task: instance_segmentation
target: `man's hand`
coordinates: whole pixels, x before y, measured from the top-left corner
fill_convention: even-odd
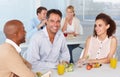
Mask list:
[[[40,24],[37,26],[38,30],[45,25],[46,25],[47,19],[43,19],[45,20],[42,20]]]

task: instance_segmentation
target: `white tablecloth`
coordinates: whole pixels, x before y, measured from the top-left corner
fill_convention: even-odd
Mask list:
[[[66,37],[66,40],[68,45],[77,44],[85,44],[86,39],[87,39],[85,35],[78,35],[80,36],[72,37]]]
[[[65,72],[64,75],[59,75],[57,74],[57,70],[55,69],[51,69],[52,73],[51,77],[120,77],[120,62],[119,62],[116,69],[110,68],[109,64],[104,64],[99,68],[92,68],[91,70],[87,70],[86,67],[86,66],[81,67],[83,68],[79,68],[75,67],[73,72]]]

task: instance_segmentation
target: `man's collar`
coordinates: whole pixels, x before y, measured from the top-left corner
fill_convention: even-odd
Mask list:
[[[21,49],[16,43],[9,39],[7,39],[4,41],[12,45],[17,51],[19,54],[21,51]]]
[[[48,32],[46,27],[46,25],[43,29],[44,32],[47,37],[49,37]],[[55,36],[59,37],[61,33],[59,29]]]

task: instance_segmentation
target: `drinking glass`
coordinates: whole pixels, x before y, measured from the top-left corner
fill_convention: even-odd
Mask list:
[[[65,71],[65,67],[64,64],[60,63],[59,65],[58,63],[57,70],[57,71],[59,75],[63,75]]]
[[[115,69],[117,66],[117,58],[111,58],[110,61],[110,67]]]
[[[65,30],[64,35],[66,38],[67,36],[67,32]]]

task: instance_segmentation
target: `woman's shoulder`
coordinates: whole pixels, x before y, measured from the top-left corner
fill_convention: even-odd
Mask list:
[[[91,42],[89,41],[93,42],[94,40],[94,43],[97,39],[97,37],[92,35],[89,35],[86,41]]]
[[[88,36],[86,41],[90,41],[93,37],[94,36],[90,35]]]
[[[74,15],[74,20],[79,21],[81,21],[75,16]]]
[[[116,36],[112,36],[109,38],[113,41],[117,41],[117,40]]]
[[[76,17],[75,18],[74,16],[73,21],[75,24],[80,24],[80,20]]]
[[[96,37],[92,35],[89,35],[87,39],[96,39]]]

